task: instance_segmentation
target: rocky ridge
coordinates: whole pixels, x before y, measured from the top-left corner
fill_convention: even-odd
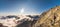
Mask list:
[[[43,13],[42,13],[40,17],[37,21],[32,27],[60,27],[60,6],[55,6],[57,7],[52,8],[49,10]]]

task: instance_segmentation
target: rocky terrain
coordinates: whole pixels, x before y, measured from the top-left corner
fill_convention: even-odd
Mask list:
[[[55,6],[57,7],[54,7],[47,11],[43,13],[42,13],[40,17],[32,27],[60,27],[60,6]]]

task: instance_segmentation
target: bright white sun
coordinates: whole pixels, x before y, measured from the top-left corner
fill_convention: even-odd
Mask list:
[[[22,14],[24,12],[24,8],[22,8],[21,11]]]

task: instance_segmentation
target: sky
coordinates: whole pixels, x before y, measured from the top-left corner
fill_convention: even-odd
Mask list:
[[[50,9],[51,8],[56,6],[57,4],[59,7],[60,3],[60,0],[0,0],[0,15],[4,15],[11,14],[40,14]]]

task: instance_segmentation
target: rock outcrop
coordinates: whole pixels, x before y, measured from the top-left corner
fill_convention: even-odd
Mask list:
[[[52,8],[49,10],[43,13],[42,13],[40,17],[37,21],[32,27],[60,27],[60,6],[55,6],[57,7]]]

